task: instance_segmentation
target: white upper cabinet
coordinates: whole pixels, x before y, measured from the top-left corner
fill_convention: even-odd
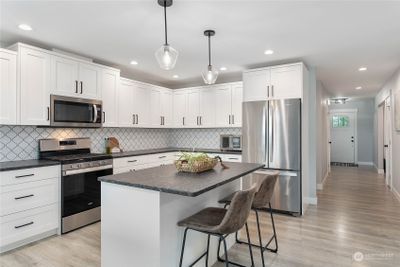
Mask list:
[[[270,94],[270,98],[276,99],[295,98],[302,98],[302,89],[303,85],[302,78],[302,64],[297,64],[295,65],[284,66],[271,68],[271,77]]]
[[[18,46],[20,60],[19,58],[20,99],[20,117],[21,125],[49,125],[50,105],[50,83],[51,55],[40,49],[35,49],[23,46]]]
[[[17,54],[16,52],[3,49],[0,49],[0,124],[6,124],[10,125],[17,124]]]
[[[295,64],[291,64],[247,71],[243,73],[243,84],[244,90],[243,95],[244,101],[259,101],[271,99],[301,98],[303,89],[303,71],[304,65],[300,62]]]
[[[161,104],[160,100],[161,96],[161,90],[158,88],[151,88],[150,101],[151,124],[152,127],[161,127],[163,121],[161,113]]]
[[[102,71],[100,67],[94,64],[86,63],[70,58],[53,55],[52,58],[52,94],[76,97],[95,99],[101,99],[101,85],[100,87]]]
[[[150,86],[144,85],[139,83],[135,83],[134,85],[133,108],[134,123],[134,127],[149,127],[150,125],[151,113],[151,109],[149,105],[151,96],[151,93]]]
[[[231,93],[231,86],[227,85],[228,86],[218,86],[216,89],[216,93],[215,97],[217,105],[216,106],[216,126],[219,127],[223,127],[230,126],[231,124],[232,118],[231,98],[232,100]]]
[[[209,87],[204,87],[199,89],[200,93],[200,101],[199,126],[207,128],[208,127],[215,127],[216,106],[215,91],[215,87]]]
[[[187,103],[188,95],[186,90],[175,90],[173,93],[173,125],[178,128],[187,126]]]
[[[135,118],[133,110],[134,104],[134,84],[132,81],[125,79],[120,79],[120,82],[118,92],[118,126],[123,127],[133,127],[135,122]]]
[[[173,110],[172,105],[173,101],[172,90],[155,86],[151,88],[150,102],[151,118],[151,127],[163,128],[164,127],[171,127],[173,123]]]
[[[242,112],[243,92],[243,87],[242,83],[236,83],[238,84],[233,84],[231,88],[231,99],[232,113],[231,126],[234,127],[241,127],[242,125]]]
[[[198,127],[200,124],[199,113],[200,115],[200,94],[199,89],[190,89],[187,94],[187,118],[185,118],[185,122],[186,126],[191,127]]]
[[[103,108],[103,127],[118,127],[118,88],[120,81],[120,72],[117,70],[108,69],[104,69],[102,75],[102,81],[101,85]]]
[[[244,88],[243,101],[253,101],[266,100],[268,97],[268,93],[270,82],[270,70],[252,70],[254,71],[243,72],[243,86]]]
[[[161,92],[160,105],[161,103],[161,114],[163,118],[163,126],[166,127],[171,127],[173,124],[173,95],[171,90],[166,89]]]

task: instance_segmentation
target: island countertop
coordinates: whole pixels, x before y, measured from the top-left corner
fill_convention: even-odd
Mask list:
[[[219,163],[213,170],[211,170],[197,174],[178,172],[173,164],[156,167],[135,171],[100,177],[98,181],[140,188],[186,196],[194,197],[246,175],[256,170],[260,169],[265,165],[250,163],[234,163],[228,162],[223,164],[229,167],[224,170]]]

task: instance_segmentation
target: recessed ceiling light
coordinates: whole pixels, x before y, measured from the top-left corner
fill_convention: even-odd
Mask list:
[[[367,69],[367,67],[361,67],[357,70],[362,71],[366,71]]]
[[[359,86],[354,89],[358,90],[361,90],[362,88],[363,87]]]
[[[264,53],[266,55],[271,55],[275,52],[272,50],[265,50]]]
[[[133,60],[129,63],[132,65],[138,65],[138,62],[134,60]]]
[[[22,30],[27,31],[31,31],[32,29],[32,27],[30,25],[26,24],[20,24],[18,27]]]
[[[222,71],[226,71],[228,69],[225,67],[220,67],[221,72]]]
[[[173,75],[174,80],[175,79],[179,78],[179,75]]]

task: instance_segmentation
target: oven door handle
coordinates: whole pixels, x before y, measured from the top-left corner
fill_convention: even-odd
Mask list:
[[[93,104],[94,114],[93,123],[96,123],[98,116],[97,105],[95,104]]]
[[[86,173],[103,170],[110,169],[114,168],[113,167],[112,165],[106,165],[104,166],[92,167],[88,168],[73,170],[67,170],[63,171],[63,176],[68,176],[76,174]]]

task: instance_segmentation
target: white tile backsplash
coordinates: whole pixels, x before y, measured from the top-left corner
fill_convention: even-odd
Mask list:
[[[20,126],[0,125],[0,162],[18,160],[34,159],[38,158],[38,140],[45,138],[60,138],[83,137],[90,137],[92,141],[92,152],[105,152],[105,138],[113,136],[117,138],[120,142],[121,147],[126,151],[133,150],[172,147],[219,148],[219,134],[241,134],[241,128],[235,128],[197,129],[146,129],[124,128],[104,128],[98,129],[76,128],[46,128],[30,126]]]

